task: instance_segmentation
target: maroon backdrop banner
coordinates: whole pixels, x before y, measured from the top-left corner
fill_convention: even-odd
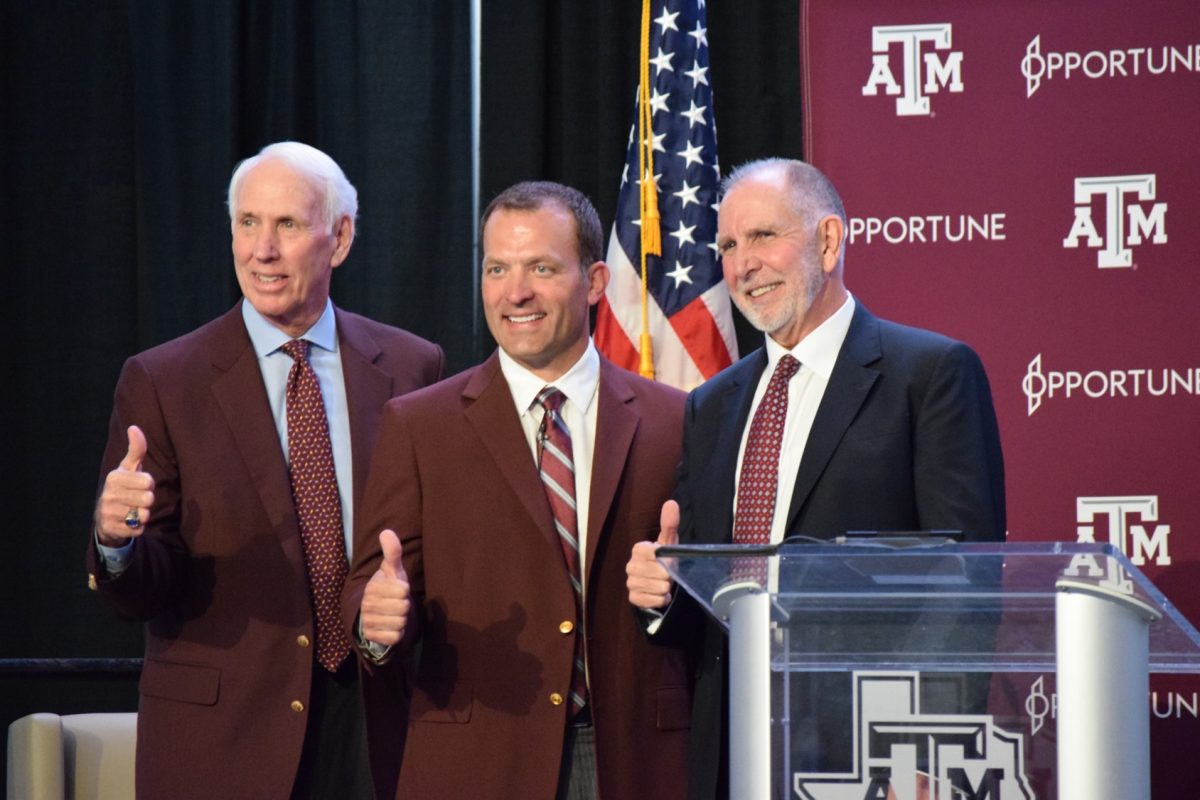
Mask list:
[[[1136,563],[1194,625],[1200,618],[1200,292],[1200,14],[1194,0],[986,3],[855,0],[805,0],[800,14],[806,154],[841,190],[850,220],[845,281],[857,298],[881,316],[945,333],[973,345],[986,363],[1000,421],[1005,458],[1010,541],[1111,542]],[[1200,798],[1189,764],[1200,736],[1200,677],[1156,677],[1151,682],[1153,797]],[[1053,676],[1037,675],[1016,679],[1002,691],[1019,717],[1033,789],[1039,798],[1053,797]]]

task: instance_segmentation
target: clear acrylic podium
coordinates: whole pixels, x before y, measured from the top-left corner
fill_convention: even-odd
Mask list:
[[[929,539],[880,537],[843,543],[790,543],[765,547],[697,546],[660,547],[659,558],[677,582],[729,631],[730,796],[742,800],[790,797],[829,800],[848,798],[1033,798],[1021,772],[1021,734],[993,726],[982,702],[991,673],[1040,672],[1057,674],[1057,786],[1061,800],[1136,800],[1150,797],[1148,672],[1200,673],[1200,635],[1138,569],[1111,545],[1051,543],[961,544]],[[920,682],[939,679],[952,689],[938,713],[924,713]],[[827,722],[818,708],[841,709],[846,721]],[[826,754],[842,761],[832,768],[819,765]],[[839,751],[812,754],[813,747]]]

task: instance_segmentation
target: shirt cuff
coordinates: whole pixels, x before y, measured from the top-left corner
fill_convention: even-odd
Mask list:
[[[114,579],[120,576],[129,566],[133,557],[134,539],[130,538],[124,546],[117,548],[105,546],[99,540],[98,533],[94,532],[97,548],[103,562],[107,576]]]
[[[370,662],[377,664],[382,664],[390,654],[391,646],[378,643],[366,640],[363,634],[361,619],[359,619],[356,628],[356,636],[359,649]]]

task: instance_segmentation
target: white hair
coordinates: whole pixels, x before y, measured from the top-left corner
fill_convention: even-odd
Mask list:
[[[282,162],[308,180],[320,196],[323,222],[332,232],[337,221],[346,216],[356,220],[358,207],[357,192],[336,162],[325,153],[307,144],[291,141],[284,141],[268,145],[256,155],[242,161],[233,172],[228,188],[227,201],[231,222],[234,216],[239,192],[246,175],[256,166],[266,161],[275,160]]]

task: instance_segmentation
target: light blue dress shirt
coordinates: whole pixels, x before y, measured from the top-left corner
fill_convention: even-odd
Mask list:
[[[331,301],[327,299],[325,310],[316,323],[298,338],[310,341],[309,362],[318,378],[327,416],[340,503],[347,556],[351,554],[353,526],[353,471],[348,406],[334,310]],[[287,377],[294,360],[280,348],[292,338],[270,323],[247,302],[242,302],[242,316],[258,362],[285,461],[289,458],[286,411],[286,391]],[[127,567],[135,540],[118,549],[99,546],[109,575],[115,577]]]

